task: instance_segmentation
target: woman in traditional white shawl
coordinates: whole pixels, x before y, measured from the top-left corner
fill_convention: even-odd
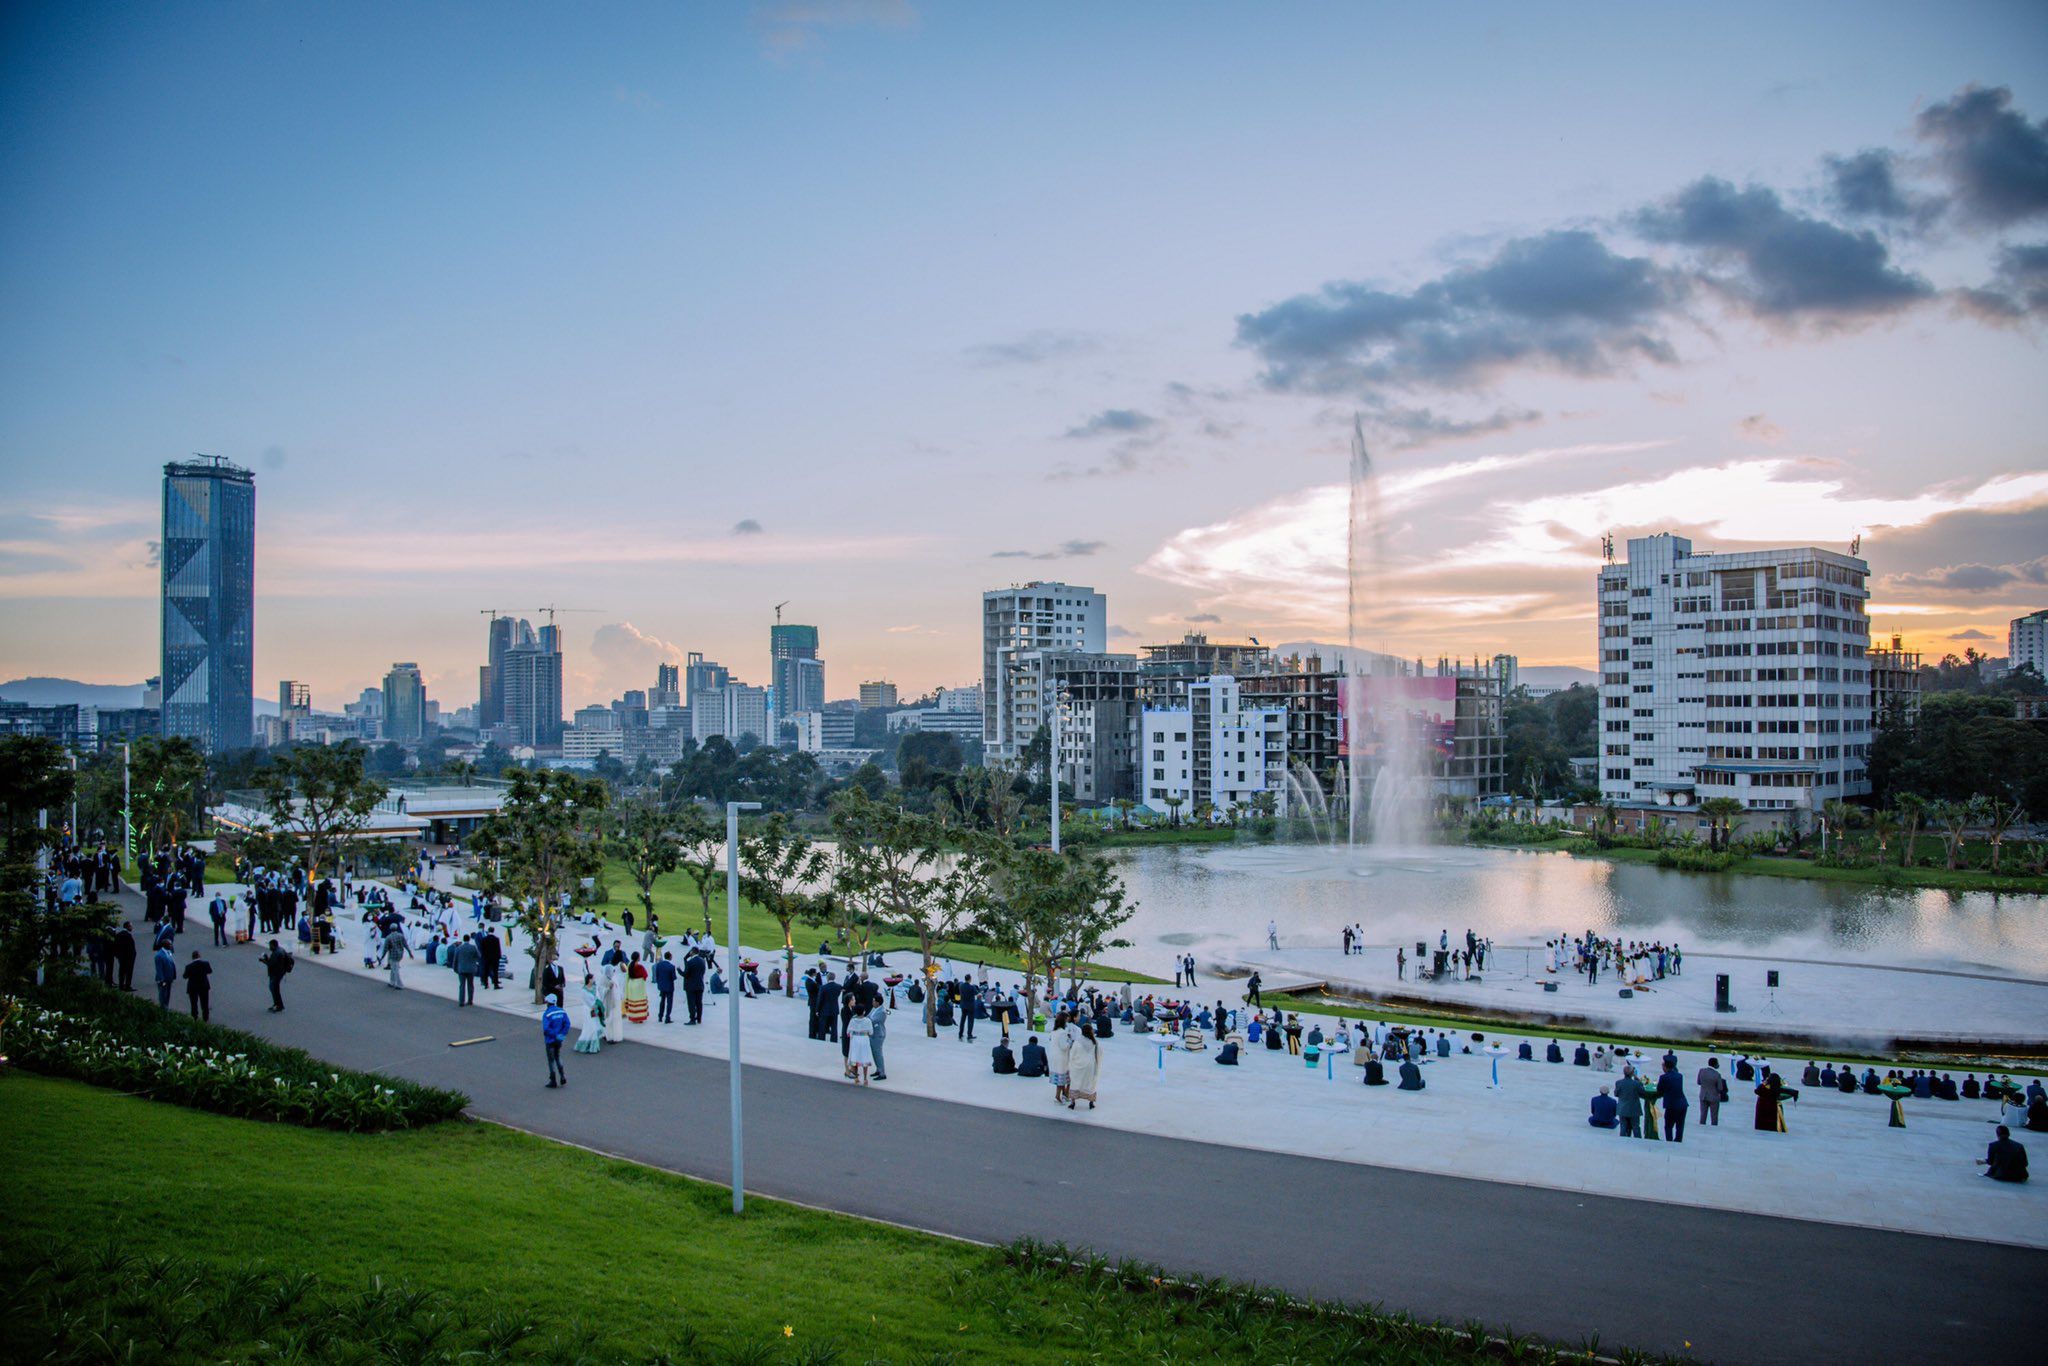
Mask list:
[[[603,996],[605,1011],[605,1037],[608,1042],[617,1043],[623,1041],[624,1033],[623,1000],[623,984],[622,975],[616,964],[607,964],[603,970]]]
[[[1085,1022],[1080,1025],[1080,1037],[1073,1042],[1069,1067],[1068,1108],[1074,1110],[1076,1101],[1086,1100],[1091,1110],[1095,1108],[1101,1060],[1099,1041],[1095,1037],[1092,1023]]]

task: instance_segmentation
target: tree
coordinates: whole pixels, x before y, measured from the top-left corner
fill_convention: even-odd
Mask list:
[[[672,833],[679,851],[679,869],[690,881],[700,897],[706,934],[712,930],[711,897],[726,875],[719,859],[724,847],[724,831],[695,801],[686,801],[671,813]]]
[[[1112,805],[1118,814],[1119,825],[1127,828],[1130,824],[1132,811],[1137,804],[1134,798],[1126,796],[1120,796],[1112,800]],[[1271,795],[1262,793],[1261,797]]]
[[[4,1026],[13,993],[34,980],[37,970],[69,957],[86,936],[110,931],[114,912],[112,904],[78,902],[63,911],[44,908],[42,855],[61,840],[61,812],[70,802],[74,781],[66,752],[57,742],[42,737],[8,736],[0,739],[0,991],[10,1002],[0,1008],[0,1028]]]
[[[1745,809],[1739,800],[1729,797],[1714,797],[1701,802],[1698,809],[1709,821],[1709,839],[1710,851],[1719,852],[1727,847],[1734,822],[1741,818]]]
[[[2003,841],[2011,828],[2025,818],[2025,807],[2015,794],[1987,798],[1985,804],[1985,817],[1990,829],[1991,859],[1990,869],[1995,873],[1999,871]]]
[[[643,795],[623,803],[612,812],[608,846],[626,867],[643,907],[645,921],[651,925],[654,918],[654,887],[658,878],[677,869],[683,855],[676,838],[676,821],[657,799]]]
[[[1881,865],[1887,862],[1890,843],[1899,836],[1900,822],[1895,812],[1879,810],[1871,813],[1870,824],[1873,838],[1877,848],[1877,861]]]
[[[1928,803],[1918,795],[1904,792],[1896,798],[1896,807],[1903,834],[1901,867],[1913,866],[1917,861],[1917,839],[1919,831],[1928,818]]]
[[[191,824],[206,769],[204,757],[190,739],[181,736],[167,737],[143,736],[132,742],[130,757],[130,812],[136,834],[148,848],[177,844]]]
[[[841,895],[869,906],[872,914],[918,935],[924,982],[930,985],[936,948],[974,923],[984,905],[988,878],[986,866],[993,838],[973,831],[954,835],[962,848],[949,870],[945,865],[948,830],[942,821],[878,802],[852,789],[835,801],[832,826],[842,855],[835,882]],[[928,1036],[937,1034],[929,993],[924,1014]]]
[[[388,792],[386,785],[366,772],[366,751],[352,742],[337,746],[300,746],[279,754],[270,767],[258,775],[267,806],[266,817],[272,830],[296,839],[304,846],[308,878],[318,880],[323,869],[340,860],[368,825],[372,813]]]
[[[1183,795],[1166,795],[1163,800],[1168,809],[1170,826],[1179,827],[1179,812],[1181,807],[1187,800]]]
[[[1116,929],[1129,920],[1136,908],[1126,904],[1126,890],[1109,862],[1091,854],[1024,849],[1003,851],[994,861],[989,900],[980,924],[995,945],[1017,955],[1024,967],[1026,998],[1036,1003],[1038,979],[1044,978],[1052,995],[1061,963],[1069,965],[1076,986],[1085,967],[1105,949],[1127,947],[1130,941],[1111,938]]]
[[[541,1001],[543,972],[558,956],[560,927],[565,908],[584,878],[596,878],[603,866],[603,836],[600,823],[609,801],[604,783],[563,770],[513,771],[501,808],[483,821],[468,844],[485,870],[486,892],[510,899],[514,921],[527,931],[533,947],[535,1001]]]
[[[1837,841],[1839,857],[1840,847],[1848,829],[1859,819],[1860,811],[1837,798],[1825,801],[1817,814],[1824,839],[1831,831]]]
[[[1986,802],[1982,797],[1974,796],[1966,800],[1937,802],[1931,805],[1927,817],[1941,832],[1946,852],[1946,868],[1952,872],[1960,865],[1965,834],[1970,827],[1984,821],[1987,817]]]
[[[775,919],[782,930],[786,995],[794,995],[794,956],[793,925],[800,919],[819,914],[816,890],[830,872],[828,856],[808,838],[792,828],[785,813],[775,813],[753,823],[740,834],[739,861],[747,893]]]

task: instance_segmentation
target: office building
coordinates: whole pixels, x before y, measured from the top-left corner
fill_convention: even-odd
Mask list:
[[[93,709],[75,704],[30,704],[0,700],[0,735],[24,736],[53,740],[70,750],[84,747],[92,732],[84,713],[91,713]]]
[[[479,668],[479,699],[476,722],[480,730],[505,723],[503,668],[505,654],[515,649],[538,648],[538,641],[529,622],[507,616],[493,616],[487,626],[487,662]]]
[[[692,737],[700,744],[715,736],[723,737],[736,746],[745,735],[765,743],[771,741],[768,695],[766,689],[728,681],[722,688],[693,695],[690,707]]]
[[[279,717],[287,722],[294,717],[309,715],[312,711],[310,684],[291,680],[282,680],[279,685]]]
[[[613,758],[623,762],[627,760],[628,741],[626,733],[615,727],[594,726],[589,728],[580,724],[564,729],[561,738],[561,755],[565,763],[578,764],[595,763],[601,755],[609,754]]]
[[[707,661],[701,652],[691,652],[687,654],[683,674],[686,704],[694,704],[701,693],[715,692],[725,687],[731,676],[729,670],[714,662]]]
[[[1143,710],[1139,761],[1144,805],[1156,811],[1192,818],[1204,804],[1221,816],[1258,803],[1265,793],[1275,815],[1286,812],[1287,716],[1282,708],[1245,704],[1237,678],[1220,676],[1184,683],[1184,704]]]
[[[892,733],[948,734],[964,742],[980,743],[982,735],[982,718],[978,709],[971,711],[936,708],[895,710],[886,719],[887,729]],[[847,713],[850,732],[851,728],[851,713]]]
[[[648,706],[650,711],[663,706],[681,706],[683,699],[680,667],[671,663],[658,664],[656,685],[648,694]]]
[[[382,690],[383,738],[402,744],[418,743],[426,733],[426,701],[423,679],[416,662],[397,662],[384,677]]]
[[[1691,806],[1712,797],[1732,797],[1755,811],[1815,812],[1827,801],[1868,794],[1867,757],[1872,725],[1866,561],[1810,547],[1696,554],[1688,539],[1667,533],[1629,540],[1625,563],[1605,565],[1595,577],[1600,657],[1600,790],[1603,801],[1632,805]]]
[[[1176,643],[1143,646],[1139,661],[1146,706],[1161,708],[1172,706],[1185,698],[1189,684],[1223,674],[1241,679],[1271,670],[1271,649],[1255,643],[1210,642],[1206,634],[1190,632]]]
[[[1032,651],[1061,650],[1101,653],[1107,645],[1106,598],[1091,588],[1043,581],[983,593],[983,667],[982,690],[985,753],[991,762],[1013,762],[1030,743],[1039,723],[1036,706],[1020,709],[1008,695],[1013,662],[1018,655]]]
[[[939,711],[972,713],[978,716],[982,713],[982,695],[979,685],[969,685],[962,687],[938,689],[935,695],[935,706]]]
[[[889,681],[864,681],[859,686],[858,695],[859,705],[864,709],[889,709],[898,706],[898,691],[896,685]]]
[[[790,696],[799,711],[813,711],[822,709],[825,704],[825,663],[815,658],[795,658],[785,662],[783,674],[791,689]],[[778,715],[784,714],[784,696],[778,688],[772,700]]]
[[[2024,666],[2031,667],[2041,678],[2048,679],[2048,608],[2011,620],[2009,626],[2006,666],[2008,671],[2018,669]]]
[[[829,750],[838,751],[852,748],[855,740],[855,713],[847,710],[802,712],[791,719],[795,735],[795,746],[802,752],[816,754]]]
[[[1904,650],[1901,635],[1895,632],[1890,636],[1888,645],[1873,646],[1869,653],[1873,730],[1888,725],[1911,727],[1918,724],[1922,691],[1920,652]]]
[[[819,634],[816,626],[778,623],[771,626],[770,637],[771,675],[769,680],[775,711],[782,716],[792,716],[800,712],[823,709],[824,701],[824,676],[822,662],[818,660]]]
[[[207,753],[246,748],[252,744],[255,501],[253,473],[217,456],[166,464],[162,492],[161,587],[162,714],[164,735],[188,737]]]
[[[543,628],[532,644],[521,644],[507,650],[494,667],[501,715],[499,725],[504,727],[511,745],[550,749],[560,743],[563,729],[563,657],[558,648],[560,635],[553,626]]]

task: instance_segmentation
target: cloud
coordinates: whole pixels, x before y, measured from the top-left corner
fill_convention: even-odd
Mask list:
[[[1444,441],[1496,434],[1542,421],[1543,414],[1531,409],[1503,409],[1474,419],[1458,419],[1439,415],[1433,409],[1395,406],[1368,406],[1364,416],[1390,438],[1395,449],[1414,449]]]
[[[916,26],[917,13],[908,0],[787,0],[757,10],[758,20],[764,27],[764,43],[769,57],[780,60],[818,48],[826,31],[862,28],[905,29]]]
[[[1106,548],[1108,543],[1103,541],[1071,539],[1061,543],[1056,549],[1036,552],[1021,549],[1001,550],[991,553],[991,558],[1008,558],[1044,561],[1091,556]]]
[[[588,657],[594,667],[587,676],[586,692],[603,697],[617,696],[628,689],[646,689],[654,684],[658,664],[682,664],[686,654],[680,646],[640,630],[630,621],[600,625],[594,632],[588,650]]]
[[[1095,334],[1081,331],[1035,330],[1013,339],[967,347],[962,353],[971,364],[984,367],[1012,365],[1033,365],[1062,358],[1090,353],[1101,349],[1102,339]]]
[[[1287,393],[1372,395],[1388,389],[1470,390],[1488,386],[1509,370],[1534,368],[1582,376],[1612,375],[1645,360],[1667,364],[1677,358],[1661,327],[1684,293],[1684,282],[1647,258],[1618,255],[1590,231],[1575,229],[1511,239],[1483,264],[1459,267],[1404,293],[1341,280],[1236,319],[1236,340],[1261,358],[1266,387]]]
[[[1766,322],[1790,324],[1809,319],[1840,326],[1877,318],[1933,297],[1936,290],[1926,279],[1896,267],[1884,242],[1873,232],[1847,229],[1788,208],[1775,190],[1753,185],[1741,189],[1717,177],[1703,177],[1657,205],[1636,212],[1630,222],[1649,240],[1692,249],[1706,266],[1698,276],[1738,308]]]
[[[1832,206],[1845,217],[1887,220],[1909,220],[1921,216],[1926,206],[1909,197],[1899,183],[1896,173],[1899,156],[1889,149],[1867,149],[1851,156],[1829,156],[1823,159],[1828,176],[1827,195]]]
[[[1925,573],[1894,574],[1885,578],[1886,587],[1906,591],[1927,589],[1974,594],[1995,591],[2019,585],[2048,585],[2048,557],[2039,557],[2028,561],[2004,564],[1968,563],[1944,566]]]
[[[943,631],[937,628],[932,628],[917,624],[887,626],[884,633],[898,635],[944,635]]]
[[[764,528],[758,520],[751,518],[745,518],[735,523],[731,530],[731,535],[759,535],[764,534]]]
[[[1070,428],[1064,433],[1064,439],[1087,439],[1106,436],[1128,435],[1147,431],[1157,425],[1157,419],[1140,411],[1113,407],[1094,414],[1078,425]]]
[[[1999,250],[1993,280],[1987,286],[1959,291],[1956,301],[1962,310],[1984,321],[1999,323],[2017,322],[2030,316],[2048,316],[2048,243],[2006,246]]]
[[[2048,119],[2032,124],[2012,106],[2011,89],[1970,86],[1950,99],[1926,108],[1916,121],[1916,133],[1934,146],[1937,164],[1953,188],[1955,199],[1965,217],[1982,224],[2001,227],[2048,213]]]
[[[1998,639],[1990,633],[1973,628],[1968,628],[1951,634],[1950,639],[1961,640],[1979,640],[1988,641]]]
[[[1114,639],[1134,639],[1140,636],[1139,632],[1120,625],[1112,625],[1107,628],[1107,637]]]
[[[1199,624],[1218,624],[1223,620],[1219,615],[1211,613],[1200,613],[1187,616],[1185,620],[1190,623]]]
[[[1778,424],[1770,420],[1765,414],[1757,413],[1743,418],[1738,424],[1738,429],[1746,438],[1767,443],[1775,443],[1784,435],[1783,428]]]

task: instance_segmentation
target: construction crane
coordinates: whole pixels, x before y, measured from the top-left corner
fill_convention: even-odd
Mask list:
[[[605,609],[565,608],[549,605],[535,609],[537,613],[545,613],[549,620],[550,625],[554,624],[554,619],[557,613],[595,613],[604,611]]]
[[[781,625],[782,617],[782,609],[789,604],[789,600],[785,600],[776,604],[774,609],[777,626]]]

